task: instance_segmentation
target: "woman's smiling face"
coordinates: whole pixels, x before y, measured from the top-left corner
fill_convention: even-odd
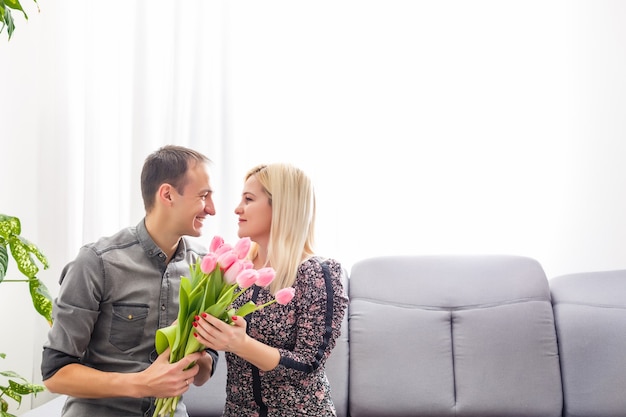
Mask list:
[[[235,208],[235,212],[238,216],[238,223],[239,227],[238,232],[238,237],[248,237],[253,241],[265,246],[268,243],[271,226],[272,214],[272,208],[270,202],[269,197],[254,174],[245,181],[240,204]]]

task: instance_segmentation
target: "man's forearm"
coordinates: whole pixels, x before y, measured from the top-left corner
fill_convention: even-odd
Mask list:
[[[100,398],[123,397],[132,397],[137,398],[147,396],[145,392],[145,388],[139,380],[139,374],[133,373],[104,372],[79,364],[70,364],[61,368],[52,376],[43,382],[47,389],[53,393],[63,394],[81,398]]]

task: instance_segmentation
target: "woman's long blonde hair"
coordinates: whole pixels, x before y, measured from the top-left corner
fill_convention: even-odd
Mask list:
[[[314,255],[313,247],[314,239],[315,215],[316,210],[314,189],[310,178],[300,169],[289,164],[281,163],[275,163],[266,165],[259,165],[250,170],[245,176],[245,180],[254,175],[259,181],[268,197],[272,212],[267,258],[266,262],[276,271],[276,276],[269,289],[273,295],[278,290],[294,285],[299,265],[305,260]],[[257,247],[255,243],[249,255],[253,260],[257,254]]]

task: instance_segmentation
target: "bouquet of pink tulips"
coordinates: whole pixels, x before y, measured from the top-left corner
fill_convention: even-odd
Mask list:
[[[277,292],[274,299],[267,303],[258,305],[250,301],[237,309],[229,308],[233,301],[253,285],[264,287],[270,284],[275,276],[275,272],[271,267],[254,270],[252,262],[246,259],[251,243],[250,238],[242,238],[233,246],[225,243],[221,237],[215,236],[211,242],[209,253],[190,267],[190,276],[181,278],[179,295],[180,301],[178,316],[175,324],[158,330],[155,339],[156,350],[160,354],[170,347],[170,363],[176,362],[189,354],[205,349],[193,335],[193,322],[196,317],[204,312],[232,324],[232,316],[244,316],[273,303],[286,304],[293,298],[295,291],[291,286]],[[157,398],[153,417],[173,416],[181,397]]]

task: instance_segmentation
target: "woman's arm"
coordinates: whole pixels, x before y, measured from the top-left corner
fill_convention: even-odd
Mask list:
[[[261,370],[266,371],[274,369],[278,365],[280,358],[279,350],[262,343],[252,338],[246,334],[246,322],[244,318],[237,316],[233,316],[234,325],[230,325],[208,314],[205,313],[193,324],[196,329],[195,336],[199,342],[209,348],[234,353],[252,364]]]

